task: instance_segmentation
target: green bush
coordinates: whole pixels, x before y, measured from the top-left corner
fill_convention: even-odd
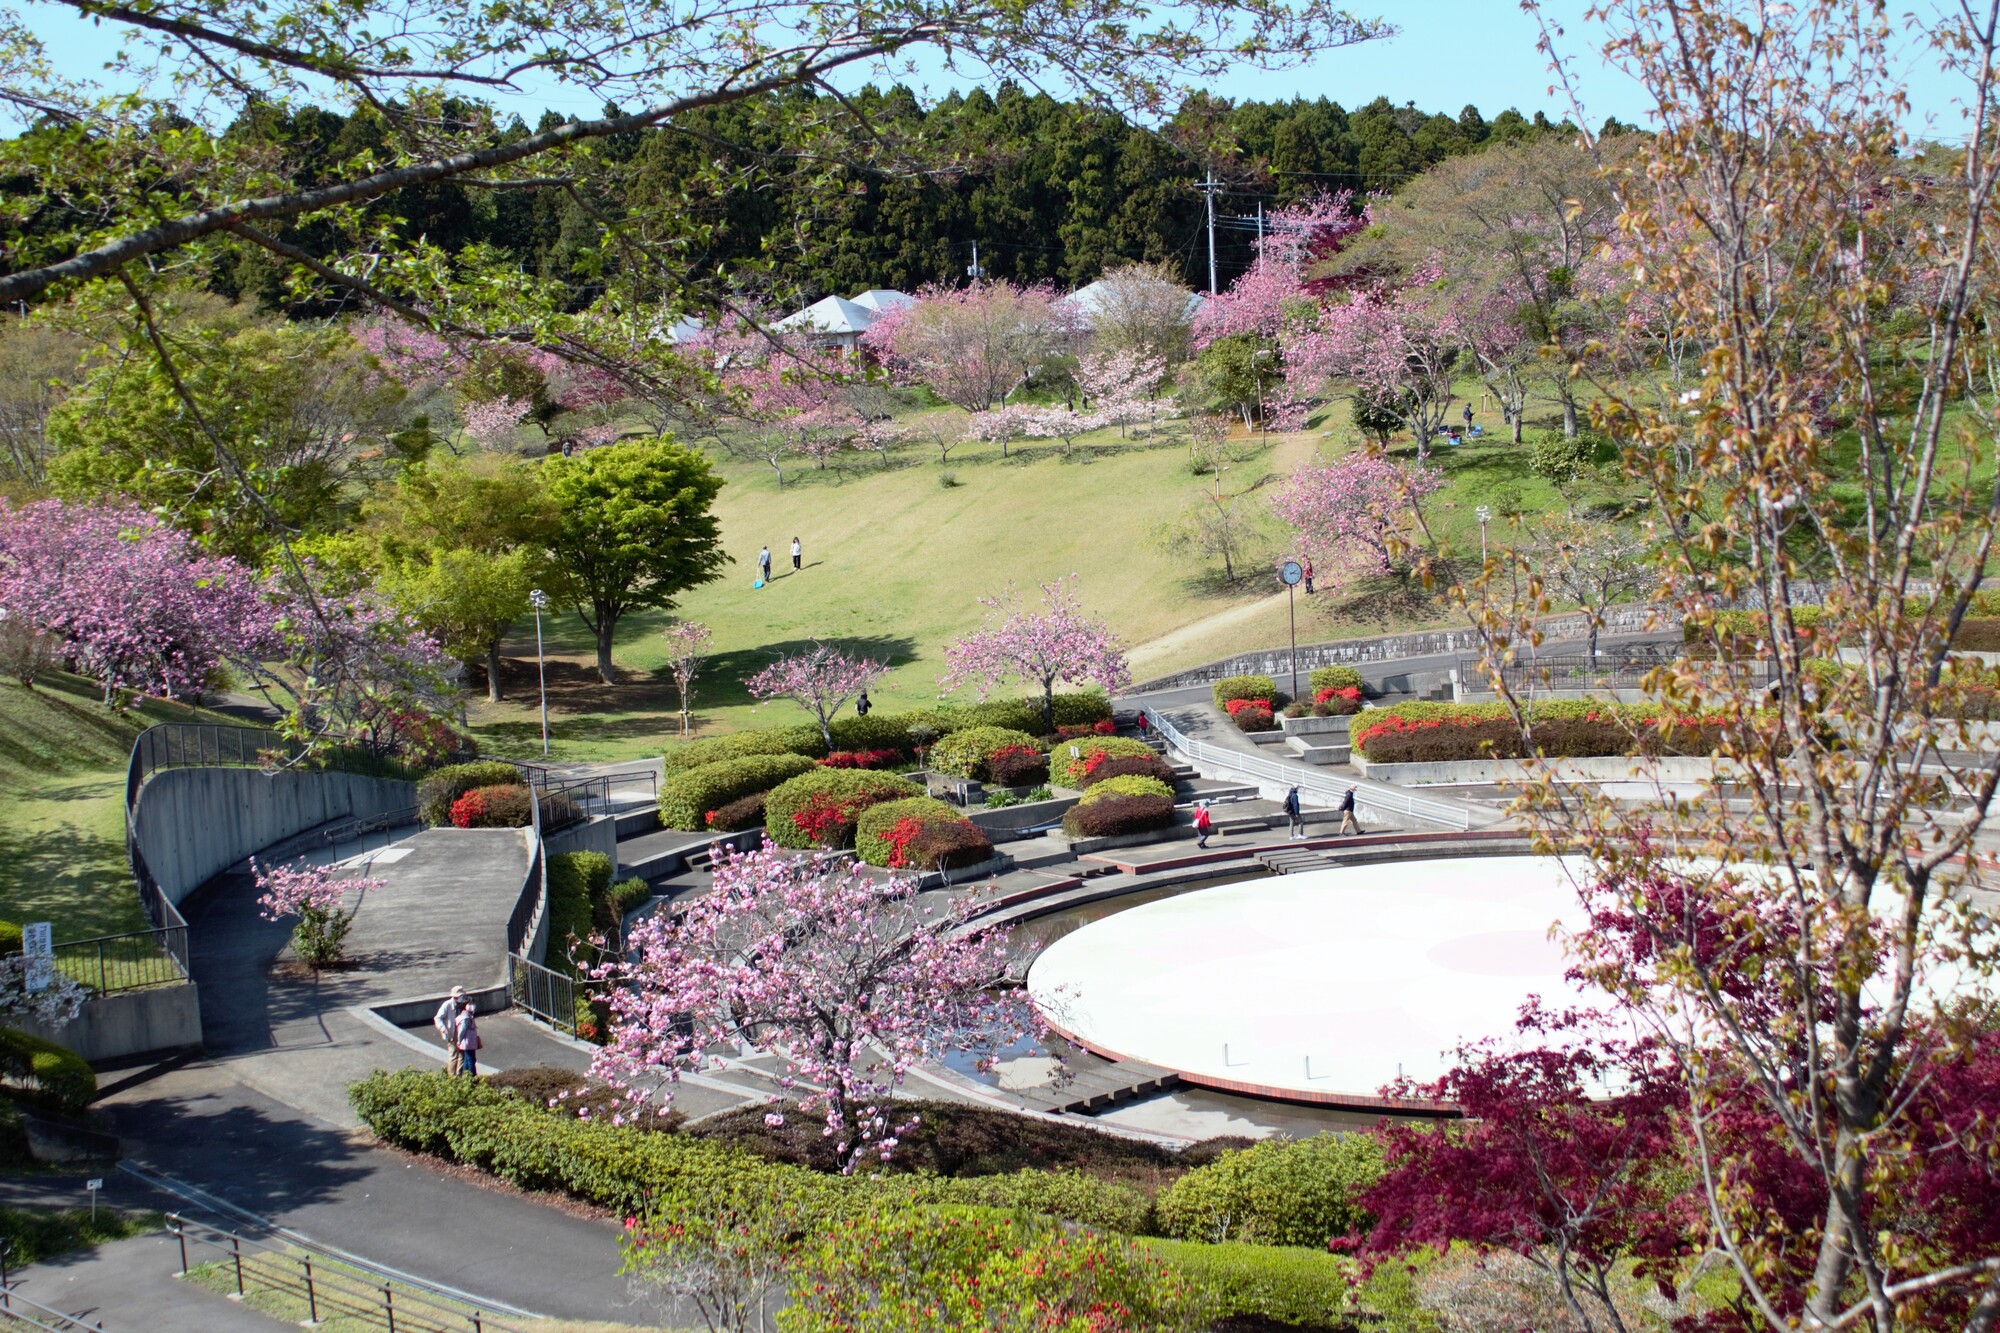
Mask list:
[[[0,958],[24,952],[24,933],[22,925],[10,921],[0,920]]]
[[[1091,736],[1056,743],[1050,751],[1049,776],[1050,784],[1073,788],[1081,788],[1088,785],[1087,779],[1095,773],[1097,767],[1107,760],[1136,757],[1156,758],[1156,752],[1144,742],[1136,739],[1113,736]]]
[[[58,1111],[71,1114],[82,1111],[97,1095],[95,1073],[81,1056],[57,1043],[17,1030],[0,1030],[0,1073],[28,1084]]]
[[[1041,748],[1034,736],[1022,731],[996,726],[975,726],[954,732],[938,741],[929,751],[928,766],[940,773],[984,781],[989,775],[986,762],[998,751],[1012,747]]]
[[[924,823],[956,823],[964,820],[962,813],[952,806],[933,798],[919,796],[872,805],[861,813],[856,825],[855,846],[857,857],[868,865],[887,867],[892,850],[883,836],[904,818],[914,818]]]
[[[1312,696],[1325,689],[1353,688],[1361,689],[1364,685],[1361,673],[1354,667],[1339,665],[1314,668],[1309,675],[1309,691]]]
[[[1045,733],[1041,699],[1032,697],[989,701],[976,704],[955,706],[945,714],[954,721],[954,730],[975,726],[997,726],[1038,735]],[[1085,725],[1112,718],[1110,699],[1101,691],[1091,690],[1071,693],[1058,693],[1053,696],[1054,723],[1056,727]]]
[[[765,798],[766,836],[778,845],[792,849],[839,848],[852,844],[856,820],[865,809],[877,804],[922,795],[919,785],[884,771],[819,767],[791,778],[767,793]]]
[[[785,782],[816,767],[815,760],[799,754],[777,753],[722,760],[670,776],[660,789],[659,802],[662,821],[669,828],[692,831],[705,831],[707,814],[731,802],[753,794],[768,792]]]
[[[1266,1319],[1280,1324],[1314,1328],[1345,1326],[1344,1309],[1353,1268],[1352,1262],[1321,1250],[1237,1243],[1205,1244],[1171,1240],[1141,1240],[1138,1245],[1177,1268],[1203,1293],[1203,1313],[1213,1321],[1234,1317]]]
[[[625,915],[651,898],[652,894],[651,887],[645,880],[634,877],[618,882],[610,887],[607,898],[613,916],[621,921]]]
[[[588,939],[596,928],[594,904],[608,892],[614,868],[610,857],[593,851],[552,854],[547,861],[548,905],[548,945],[545,966],[574,976],[579,969],[571,957],[571,936],[580,942]]]
[[[1096,800],[1080,802],[1064,814],[1062,822],[1063,833],[1074,839],[1121,836],[1169,828],[1177,821],[1172,798],[1149,795],[1120,795],[1112,794]]]
[[[1113,776],[1093,783],[1084,792],[1080,804],[1089,804],[1105,798],[1117,796],[1147,796],[1172,798],[1174,792],[1169,784],[1155,777],[1140,775]]]
[[[1178,1239],[1208,1242],[1228,1240],[1323,1249],[1329,1238],[1373,1225],[1373,1220],[1354,1200],[1379,1180],[1383,1170],[1380,1148],[1372,1137],[1361,1134],[1324,1134],[1301,1140],[1273,1140],[1230,1153],[1177,1179],[1155,1200],[1158,1232]]]
[[[428,775],[418,784],[417,796],[420,818],[431,827],[450,827],[451,807],[460,797],[477,788],[520,783],[521,774],[512,764],[499,761],[480,761],[441,767]]]
[[[817,726],[807,725],[735,733],[679,743],[667,749],[664,755],[664,773],[667,778],[723,761],[758,756],[792,754],[815,758],[824,757],[827,748]]]
[[[1528,462],[1529,470],[1535,474],[1560,485],[1573,481],[1583,469],[1599,460],[1610,446],[1603,437],[1589,431],[1579,430],[1573,439],[1558,431],[1545,430],[1536,433],[1529,439]]]
[[[864,1215],[899,1197],[939,1204],[959,1203],[1023,1209],[1090,1226],[1142,1228],[1146,1218],[1145,1198],[1132,1188],[1075,1173],[1031,1171],[975,1178],[837,1176],[767,1159],[708,1140],[568,1117],[476,1080],[433,1072],[379,1071],[349,1087],[349,1102],[372,1131],[392,1145],[439,1155],[489,1172],[524,1190],[554,1190],[626,1215],[713,1217],[726,1205],[761,1210],[780,1197],[809,1217],[826,1220]]]
[[[1223,707],[1232,700],[1245,699],[1255,699],[1269,702],[1276,699],[1278,692],[1275,682],[1271,677],[1260,675],[1239,675],[1224,678],[1215,682],[1212,688],[1214,700],[1218,707]]]

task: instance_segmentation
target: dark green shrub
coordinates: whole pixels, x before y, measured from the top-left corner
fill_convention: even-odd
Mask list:
[[[17,1030],[0,1030],[0,1073],[28,1084],[56,1110],[68,1114],[80,1113],[95,1097],[98,1091],[94,1072],[81,1056],[57,1043]]]
[[[928,767],[945,774],[984,781],[989,778],[988,761],[996,752],[1017,748],[1039,749],[1035,737],[1025,732],[997,726],[975,726],[951,733],[938,741],[929,751]]]
[[[903,859],[906,866],[925,871],[949,871],[979,864],[993,858],[994,848],[986,833],[967,819],[950,822],[923,823],[917,834],[905,846]]]
[[[1046,731],[1040,698],[1018,698],[1003,700],[991,700],[971,705],[954,706],[944,714],[955,722],[953,729],[975,726],[997,726],[1039,735]],[[1085,725],[1112,718],[1110,700],[1101,690],[1071,692],[1053,695],[1054,724],[1058,727]]]
[[[1272,677],[1259,675],[1239,675],[1224,678],[1215,682],[1211,688],[1217,707],[1225,707],[1232,700],[1249,699],[1262,700],[1268,703],[1276,699],[1278,691]]]
[[[933,798],[918,796],[874,805],[863,811],[857,822],[855,840],[856,854],[864,863],[880,867],[888,866],[893,849],[883,836],[903,819],[913,818],[923,823],[956,823],[964,821],[964,816],[954,807]]]
[[[1135,774],[1109,777],[1093,781],[1086,789],[1081,799],[1081,804],[1087,805],[1111,798],[1129,796],[1146,796],[1171,798],[1173,794],[1170,784],[1152,776]]]
[[[856,820],[870,805],[922,795],[922,789],[914,783],[889,773],[873,770],[816,767],[786,781],[765,795],[766,835],[778,845],[793,849],[842,848],[852,844]]]
[[[505,1093],[479,1079],[448,1076],[432,1072],[405,1069],[377,1072],[349,1086],[348,1097],[353,1109],[378,1137],[399,1147],[430,1154],[445,1154],[448,1150],[447,1133],[454,1115],[468,1107],[499,1105],[508,1099]]]
[[[511,764],[498,761],[480,761],[441,767],[428,775],[418,784],[417,797],[420,818],[431,827],[450,827],[452,805],[464,794],[477,788],[519,783],[521,773]]]
[[[1170,1240],[1141,1240],[1140,1246],[1171,1264],[1189,1278],[1203,1294],[1202,1310],[1209,1319],[1247,1318],[1314,1329],[1348,1326],[1344,1312],[1354,1265],[1350,1261],[1321,1250],[1237,1243],[1203,1244]]]
[[[1324,1134],[1301,1140],[1271,1140],[1224,1156],[1177,1179],[1155,1201],[1158,1231],[1165,1236],[1210,1243],[1227,1240],[1324,1249],[1329,1238],[1373,1226],[1373,1219],[1356,1200],[1379,1180],[1384,1169],[1377,1141],[1365,1134]]]
[[[545,965],[556,971],[576,976],[590,957],[587,941],[596,929],[596,904],[608,891],[614,869],[611,859],[600,852],[574,852],[551,855],[547,862],[548,902],[548,943]]]
[[[1309,674],[1310,692],[1315,695],[1321,690],[1347,688],[1363,689],[1364,683],[1361,674],[1355,667],[1340,665],[1316,667]]]
[[[1561,432],[1546,430],[1535,433],[1529,440],[1528,465],[1531,472],[1559,485],[1573,481],[1577,475],[1604,455],[1609,447],[1604,438],[1590,431],[1579,430],[1573,438],[1564,436]]]
[[[1083,788],[1099,767],[1112,760],[1137,757],[1156,758],[1156,752],[1144,742],[1136,739],[1113,736],[1094,736],[1058,742],[1050,751],[1049,776],[1051,783],[1069,788]]]
[[[780,753],[723,760],[672,775],[661,787],[659,798],[662,823],[671,828],[693,831],[705,831],[707,814],[743,797],[769,791],[792,778],[818,767],[813,759],[798,754]]]
[[[709,832],[737,832],[764,826],[766,794],[760,792],[724,804],[709,814],[707,822]]]
[[[1010,747],[989,756],[986,762],[987,774],[986,780],[996,787],[1014,787],[1033,786],[1046,782],[1048,775],[1048,756],[1037,749]]]
[[[608,891],[607,898],[614,916],[620,920],[628,913],[653,897],[651,887],[645,880],[633,877],[612,885]]]
[[[663,759],[664,773],[668,777],[726,760],[762,755],[795,754],[815,758],[824,757],[826,750],[824,740],[816,726],[807,725],[743,732],[682,742],[667,749]]]
[[[0,920],[0,958],[24,952],[24,933],[22,925],[10,921]]]
[[[1073,807],[1064,815],[1062,826],[1065,833],[1073,839],[1121,836],[1167,828],[1175,823],[1173,798],[1154,795],[1112,795]]]

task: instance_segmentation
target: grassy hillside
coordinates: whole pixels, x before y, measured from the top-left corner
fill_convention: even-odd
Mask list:
[[[12,680],[0,681],[0,918],[18,922],[49,920],[59,941],[143,929],[147,924],[134,892],[124,854],[123,827],[124,782],[132,741],[145,727],[168,721],[231,721],[196,709],[149,702],[121,715],[105,708],[92,684],[61,673],[49,673],[30,691]]]
[[[818,637],[841,640],[895,664],[875,699],[887,708],[936,700],[944,643],[981,621],[980,597],[1013,590],[1032,601],[1040,582],[1075,573],[1083,603],[1121,635],[1140,679],[1287,638],[1287,602],[1269,571],[1285,540],[1265,507],[1270,488],[1317,451],[1353,447],[1343,407],[1329,421],[1296,435],[1240,438],[1220,484],[1259,520],[1260,534],[1238,566],[1249,575],[1227,585],[1216,561],[1163,554],[1154,534],[1214,487],[1216,478],[1191,474],[1183,431],[1139,443],[1100,431],[1067,453],[1040,443],[1002,457],[997,447],[961,445],[945,465],[910,454],[889,469],[860,456],[835,469],[789,472],[784,487],[760,464],[726,460],[718,465],[727,482],[717,506],[732,565],[723,579],[686,596],[680,613],[711,625],[718,655],[696,687],[700,733],[801,719],[789,703],[756,707],[739,683],[772,658]],[[627,679],[608,691],[594,680],[588,636],[572,614],[545,618],[553,751],[572,758],[622,758],[652,752],[678,728],[674,690],[659,668],[658,615],[632,616],[620,629],[617,657]],[[1532,513],[1561,503],[1553,488],[1527,473],[1525,450],[1485,443],[1438,453],[1450,484],[1431,504],[1435,526],[1447,539],[1477,549],[1476,504]],[[1336,597],[1298,598],[1301,642],[1443,621],[1448,611],[1397,580],[1363,580]],[[524,754],[539,750],[533,628],[528,622],[508,644],[507,703],[473,706],[469,719],[482,742],[498,752]],[[753,589],[759,545],[770,545],[776,576],[768,588]],[[793,575],[787,552],[794,534],[805,544],[805,569]]]

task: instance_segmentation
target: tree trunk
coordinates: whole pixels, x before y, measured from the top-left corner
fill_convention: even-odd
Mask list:
[[[1053,734],[1056,730],[1053,714],[1053,677],[1044,681],[1044,696],[1043,705],[1045,728],[1046,734]]]
[[[1512,443],[1516,445],[1522,444],[1524,439],[1524,419],[1522,411],[1515,409],[1511,415]]]
[[[606,684],[617,684],[612,657],[612,652],[616,621],[616,616],[601,607],[597,611],[595,626],[596,650],[596,668],[602,682]]]
[[[485,658],[488,681],[488,699],[490,703],[497,703],[502,701],[500,645],[497,641],[489,645]]]
[[[1574,397],[1565,386],[1562,395],[1564,436],[1566,440],[1574,440],[1578,432],[1578,420],[1577,405]]]

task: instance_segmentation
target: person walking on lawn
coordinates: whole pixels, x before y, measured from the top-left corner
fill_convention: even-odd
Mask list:
[[[1356,814],[1355,787],[1348,787],[1338,808],[1342,821],[1338,833],[1345,835],[1350,829],[1357,834],[1361,833]]]
[[[467,1001],[455,1025],[455,1046],[460,1056],[460,1072],[468,1076],[477,1076],[477,1052],[483,1044],[477,1029],[475,1005]]]
[[[790,544],[790,553],[793,571],[798,573],[802,567],[802,544],[800,538],[795,535]]]
[[[445,1054],[444,1065],[446,1072],[456,1072],[460,1059],[456,1043],[456,1033],[459,1016],[466,1006],[463,986],[454,985],[448,996],[435,1013],[433,1023],[443,1043]]]
[[[1283,802],[1283,808],[1289,822],[1290,830],[1287,838],[1298,839],[1305,837],[1305,828],[1302,812],[1299,788],[1295,785],[1289,788]]]
[[[1212,826],[1212,818],[1210,814],[1207,801],[1198,801],[1193,817],[1193,826],[1197,834],[1197,847],[1206,850]]]
[[[768,546],[764,546],[760,551],[758,559],[761,580],[766,584],[770,583],[772,558]]]

